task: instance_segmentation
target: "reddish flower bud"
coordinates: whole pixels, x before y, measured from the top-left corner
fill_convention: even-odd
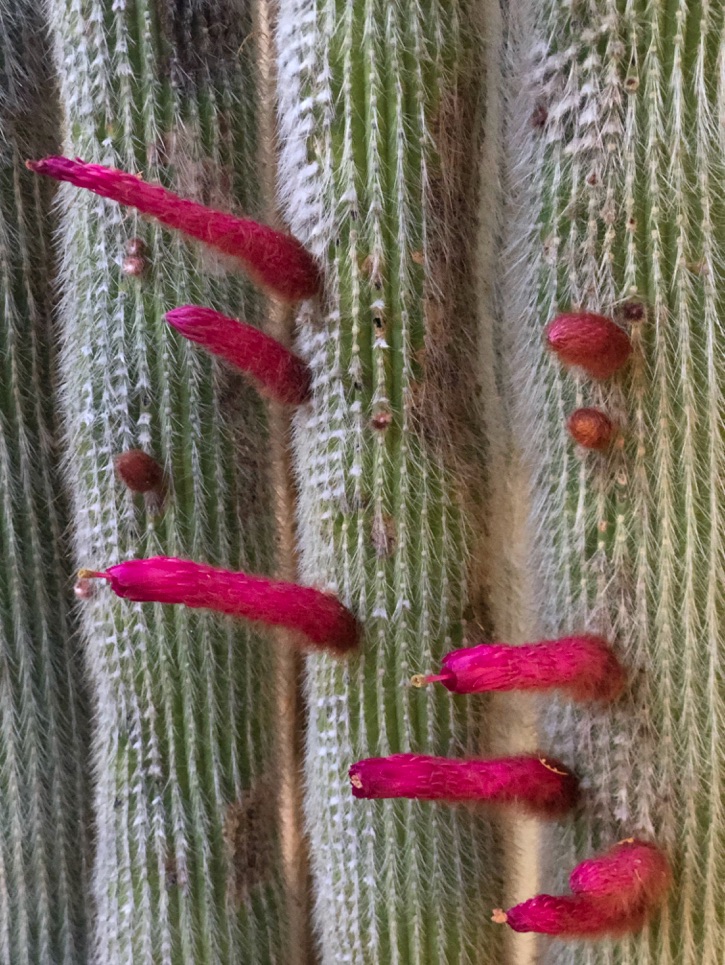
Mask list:
[[[81,571],[80,578],[94,577],[109,580],[112,589],[118,596],[136,601],[181,604],[195,608],[204,608],[300,632],[317,646],[341,652],[354,648],[359,639],[360,627],[352,613],[334,596],[309,587],[221,569],[176,558],[157,557],[126,561],[111,567],[105,572]]]
[[[414,677],[412,682],[417,686],[438,682],[454,693],[462,694],[521,689],[540,690],[555,688],[565,689],[574,700],[612,700],[620,694],[625,683],[625,672],[606,641],[596,636],[583,635],[517,646],[502,644],[483,644],[450,652],[443,658],[441,674]]]
[[[283,404],[300,405],[309,398],[311,377],[307,365],[279,342],[250,325],[226,316],[208,308],[188,305],[174,309],[166,314],[166,320],[186,338],[201,345],[210,353],[220,356],[237,368],[253,376],[268,395]]]
[[[629,911],[635,906],[652,906],[659,903],[668,890],[671,880],[671,872],[668,860],[662,851],[651,843],[632,839],[628,839],[615,845],[604,855],[583,861],[570,873],[569,884],[574,894],[584,894],[601,902],[606,902],[619,911]]]
[[[605,450],[611,443],[614,433],[614,425],[605,413],[595,408],[580,408],[572,413],[567,421],[567,428],[574,441],[586,449]]]
[[[546,338],[549,346],[565,365],[579,366],[595,379],[605,379],[610,377],[626,363],[631,353],[632,347],[628,334],[607,317],[589,312],[573,312],[557,316],[546,328]]]
[[[134,493],[162,492],[164,488],[164,476],[163,469],[153,457],[139,449],[132,449],[115,456],[113,461],[115,471],[124,484]]]
[[[507,912],[498,909],[493,912],[493,921],[507,924],[517,932],[536,932],[564,937],[592,937],[621,935],[640,929],[663,899],[670,884],[671,874],[668,862],[663,853],[652,844],[630,839],[616,845],[602,856],[582,862],[572,871],[569,881],[575,896],[539,895],[516,906]]]
[[[292,302],[312,297],[318,292],[320,284],[318,268],[310,253],[295,239],[262,224],[225,213],[182,198],[159,185],[147,183],[135,175],[112,168],[56,156],[37,161],[27,161],[26,166],[32,171],[88,189],[97,194],[134,208],[157,219],[165,226],[176,229],[241,261],[252,279],[281,298]]]
[[[615,937],[639,930],[645,922],[646,914],[641,909],[629,916],[622,916],[613,911],[611,907],[584,896],[554,896],[543,894],[522,903],[505,912],[499,909],[493,912],[492,919],[495,923],[508,924],[515,932],[533,932],[565,938],[580,938]]]
[[[578,798],[578,781],[574,774],[558,761],[530,755],[505,758],[465,760],[410,754],[398,754],[383,758],[371,758],[354,763],[349,772],[354,797],[367,799],[410,798],[423,800],[474,801],[503,805],[518,805],[529,812],[549,817],[556,817],[570,810]]]

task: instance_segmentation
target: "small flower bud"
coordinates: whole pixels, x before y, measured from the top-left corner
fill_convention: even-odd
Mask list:
[[[621,693],[626,680],[623,668],[606,641],[593,635],[583,635],[517,646],[502,644],[483,644],[450,652],[442,659],[442,673],[434,675],[413,677],[415,687],[439,682],[452,692],[467,694],[493,691],[563,689],[576,701],[611,701]]]
[[[578,795],[578,781],[571,771],[556,760],[528,755],[504,758],[466,760],[410,754],[398,754],[383,758],[371,758],[356,762],[349,771],[353,794],[357,798],[373,799],[406,798],[455,802],[474,801],[503,805],[517,805],[529,812],[548,817],[555,817],[567,812],[574,806]]]
[[[155,459],[140,449],[132,449],[115,456],[113,461],[115,472],[126,486],[133,492],[138,493],[161,492],[164,488],[164,474],[162,468]]]
[[[146,271],[147,263],[143,257],[136,255],[126,255],[122,262],[122,270],[124,274],[133,277],[140,277]]]
[[[317,647],[343,652],[357,646],[361,628],[351,612],[334,596],[306,586],[226,570],[177,558],[156,557],[128,561],[112,566],[105,572],[83,571],[78,575],[84,578],[101,578],[110,582],[111,588],[118,596],[135,601],[181,604],[194,608],[203,608],[299,632]]]
[[[284,404],[299,405],[309,399],[311,391],[311,374],[306,364],[278,341],[250,325],[226,316],[211,309],[188,305],[174,309],[166,314],[166,321],[186,338],[201,345],[209,352],[223,358],[237,368],[255,378],[262,390],[270,397]]]
[[[136,209],[160,222],[239,260],[252,279],[282,299],[292,302],[315,296],[321,286],[318,268],[310,253],[294,238],[259,223],[231,215],[182,198],[158,184],[149,184],[133,174],[76,159],[54,156],[38,161],[27,161],[26,166],[32,171],[88,189],[99,195]]]
[[[614,425],[605,413],[595,408],[580,408],[572,413],[567,422],[567,428],[574,441],[585,448],[595,450],[605,450],[611,443],[614,433]]]
[[[632,348],[628,334],[607,317],[590,312],[573,312],[560,315],[549,324],[546,330],[546,338],[549,346],[565,365],[578,366],[595,379],[608,379],[624,365],[630,356]]]

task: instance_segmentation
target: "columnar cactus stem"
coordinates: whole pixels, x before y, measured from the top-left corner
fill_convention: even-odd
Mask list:
[[[304,580],[334,590],[357,613],[365,629],[360,655],[343,667],[325,658],[310,659],[307,692],[310,716],[306,766],[307,814],[316,905],[315,918],[324,963],[468,963],[499,960],[496,930],[485,926],[480,906],[494,879],[486,822],[466,812],[424,808],[416,802],[384,802],[373,810],[352,799],[346,776],[352,762],[367,755],[422,751],[452,756],[478,752],[477,704],[458,703],[435,687],[420,692],[408,686],[412,669],[432,663],[461,641],[463,614],[468,602],[469,545],[463,480],[445,443],[458,452],[476,450],[460,412],[475,410],[474,341],[467,256],[472,241],[470,177],[477,157],[476,100],[480,76],[472,49],[477,27],[474,8],[468,3],[282,0],[277,34],[281,146],[279,190],[292,231],[321,259],[324,278],[323,305],[303,306],[297,347],[312,369],[313,408],[296,414],[296,468],[299,486],[299,537]]]
[[[602,3],[518,0],[510,5],[504,170],[507,192],[502,323],[495,330],[504,416],[491,444],[499,459],[493,474],[511,489],[516,463],[523,465],[530,512],[525,565],[516,569],[505,540],[492,555],[499,570],[509,564],[515,577],[499,594],[493,610],[506,619],[505,599],[520,599],[523,585],[535,616],[525,634],[556,635],[584,626],[613,640],[634,675],[624,698],[605,711],[554,702],[545,717],[542,738],[580,772],[589,789],[580,823],[546,840],[545,889],[555,888],[557,872],[607,838],[636,834],[655,838],[672,857],[674,880],[668,908],[641,937],[617,946],[547,943],[543,962],[716,965],[725,942],[725,818],[722,783],[725,694],[722,685],[724,554],[723,545],[723,295],[717,283],[725,268],[725,214],[720,187],[725,176],[722,129],[725,10],[720,3],[606,1]],[[628,367],[598,383],[561,365],[541,344],[546,325],[561,312],[602,314],[628,331],[633,349]],[[587,404],[605,411],[622,427],[622,437],[605,457],[572,447],[565,423],[570,412]]]
[[[0,3],[0,961],[4,965],[82,965],[86,962],[91,825],[88,789],[88,710],[79,684],[82,669],[77,658],[77,628],[72,618],[69,576],[72,567],[66,536],[69,521],[55,438],[59,421],[52,391],[56,381],[56,333],[52,325],[51,191],[24,170],[24,157],[53,149],[58,120],[57,99],[37,6],[27,2]]]
[[[99,965],[158,962],[167,965],[227,965],[241,960],[265,965],[295,961],[288,939],[278,844],[274,660],[268,644],[233,620],[197,611],[133,604],[100,590],[83,601],[84,645],[95,694],[96,848],[93,889],[96,919],[91,960]],[[183,240],[98,197],[65,185],[62,190],[63,390],[78,565],[95,569],[131,556],[179,555],[234,570],[269,571],[273,565],[273,537],[263,467],[265,444],[264,404],[246,381],[177,336],[164,321],[164,312],[190,301],[253,319],[260,316],[252,287],[239,275],[226,275],[216,256],[199,255]],[[142,171],[146,178],[223,211],[237,207],[250,218],[258,214],[254,58],[250,13],[245,3],[167,4],[57,1],[50,8],[68,127],[65,153],[114,167]],[[160,461],[169,485],[163,514],[152,518],[114,475],[113,455],[139,447]],[[123,271],[130,251],[145,261],[144,271]]]

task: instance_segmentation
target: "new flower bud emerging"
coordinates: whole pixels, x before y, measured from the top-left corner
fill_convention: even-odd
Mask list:
[[[109,581],[112,589],[118,596],[136,601],[181,604],[194,608],[205,608],[302,633],[315,646],[343,652],[355,647],[359,639],[360,627],[352,613],[334,596],[306,586],[226,570],[177,558],[157,557],[148,559],[131,560],[112,566],[105,572],[81,571],[80,578],[101,578]]]
[[[554,818],[569,811],[577,801],[578,781],[574,774],[558,761],[531,755],[489,759],[454,759],[413,754],[397,754],[388,757],[365,759],[354,764],[349,771],[353,794],[357,798],[373,799],[402,798],[456,802],[473,801],[502,805],[514,805],[534,814]]]
[[[546,338],[548,345],[565,365],[578,366],[595,379],[607,379],[625,365],[633,349],[628,334],[607,317],[589,312],[573,312],[559,315],[546,328]]]
[[[292,302],[312,297],[318,292],[320,285],[319,271],[310,253],[294,238],[251,220],[240,218],[182,198],[158,184],[149,184],[136,175],[112,168],[63,157],[53,156],[25,163],[34,172],[90,190],[99,195],[134,208],[156,219],[166,226],[175,229],[239,260],[252,279],[280,298]]]
[[[567,428],[574,441],[583,447],[589,449],[602,451],[608,448],[614,436],[614,425],[605,413],[595,408],[580,408],[573,412],[567,421]]]
[[[164,488],[164,476],[163,469],[153,457],[139,449],[132,449],[114,456],[113,461],[115,472],[125,485],[133,492],[138,493],[161,492]]]
[[[254,377],[264,392],[281,403],[298,406],[309,398],[311,376],[306,364],[279,342],[250,325],[241,322],[208,308],[187,305],[172,310],[166,314],[166,320],[186,338],[201,345],[211,353],[221,357],[240,370]]]
[[[503,644],[483,644],[450,652],[443,658],[441,674],[414,677],[412,683],[417,686],[438,682],[454,693],[466,694],[492,691],[564,689],[574,700],[583,701],[593,700],[610,701],[620,694],[626,682],[624,670],[606,641],[594,635],[582,635],[518,646]]]

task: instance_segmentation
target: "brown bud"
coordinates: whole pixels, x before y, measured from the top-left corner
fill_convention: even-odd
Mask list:
[[[146,243],[140,237],[133,237],[126,242],[125,249],[126,254],[130,256],[138,256],[143,258],[147,255],[148,249]]]
[[[391,411],[386,407],[380,406],[375,409],[372,415],[370,422],[372,428],[378,431],[384,431],[391,425],[393,418]]]
[[[608,317],[588,312],[572,312],[557,316],[546,328],[546,339],[549,346],[564,364],[581,367],[594,379],[608,379],[626,363],[631,353],[632,347],[628,334]]]
[[[123,259],[122,266],[122,270],[124,274],[134,277],[139,277],[146,271],[147,263],[143,257],[136,255],[128,255]]]
[[[95,582],[91,579],[79,577],[74,586],[74,593],[77,599],[82,600],[86,600],[90,599],[94,596],[96,586]]]
[[[121,480],[132,492],[139,493],[160,492],[164,486],[164,475],[161,466],[151,456],[139,449],[133,449],[120,454],[114,457],[114,469]]]
[[[571,414],[567,422],[567,427],[570,434],[577,443],[587,449],[604,450],[610,445],[614,434],[614,425],[608,416],[603,412],[594,408],[580,408]]]

